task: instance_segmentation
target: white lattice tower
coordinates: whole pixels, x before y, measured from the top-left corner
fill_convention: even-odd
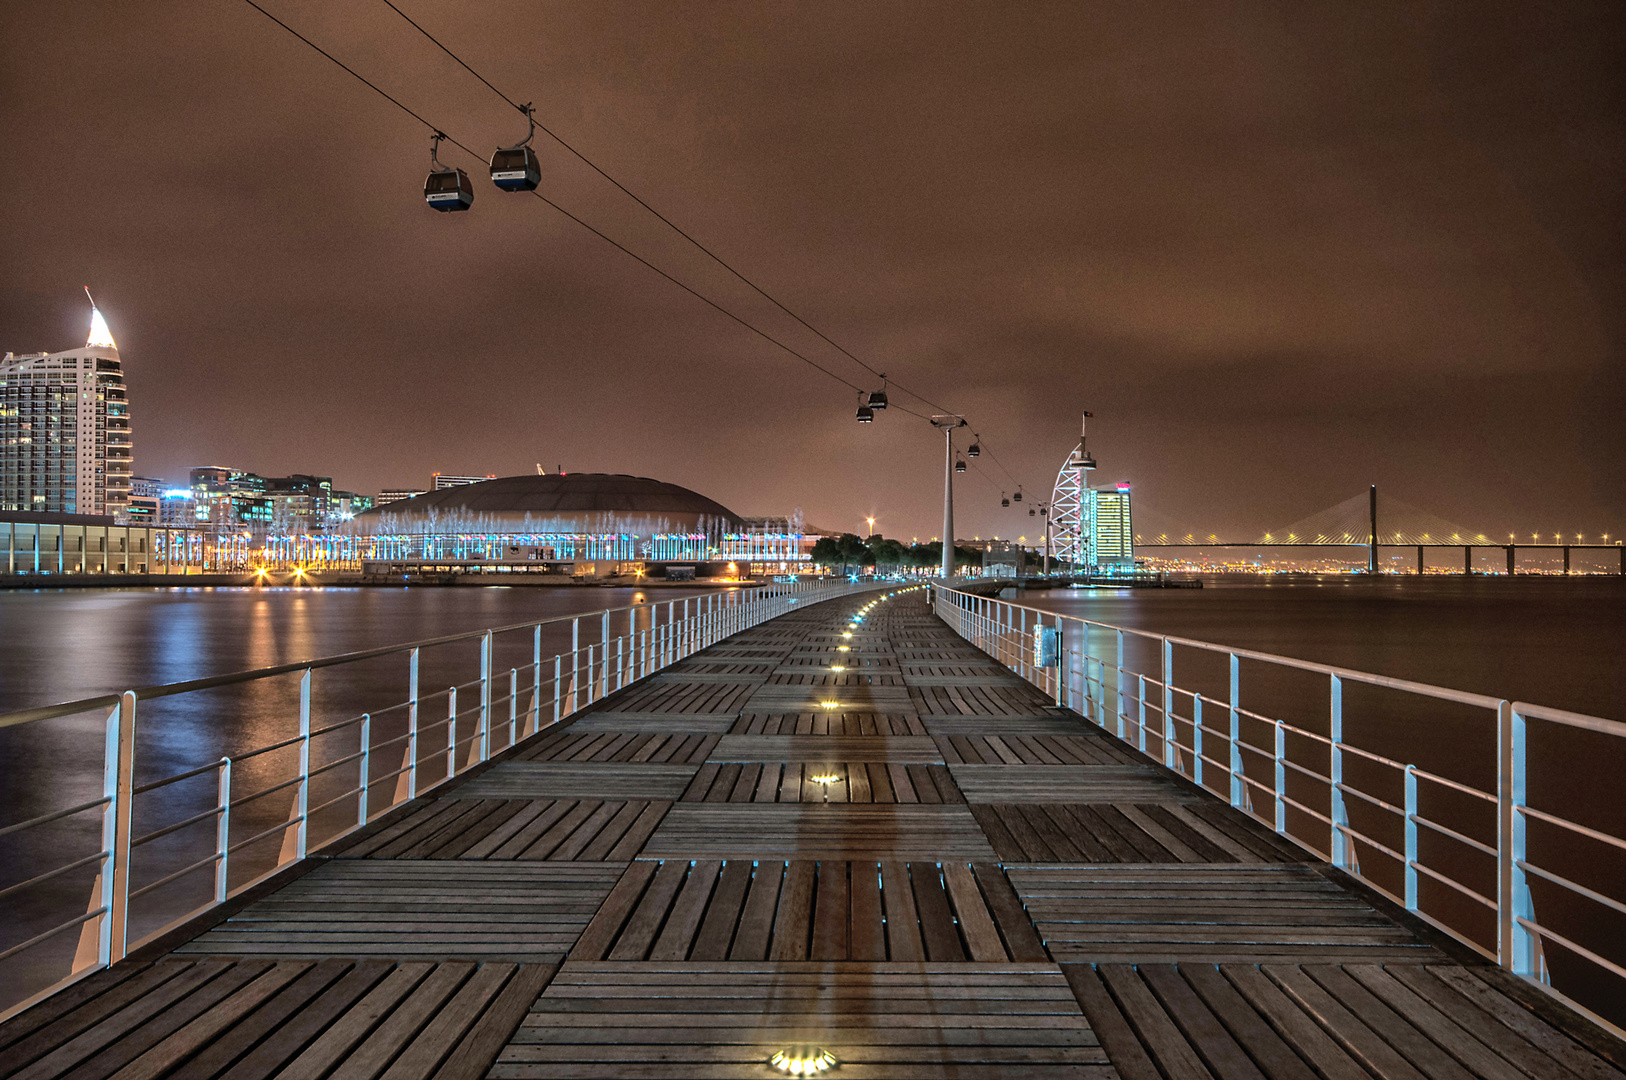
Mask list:
[[[1082,443],[1070,454],[1058,473],[1051,500],[1052,538],[1054,556],[1057,560],[1081,566],[1089,563],[1089,525],[1085,497],[1087,486],[1087,470],[1083,465]]]

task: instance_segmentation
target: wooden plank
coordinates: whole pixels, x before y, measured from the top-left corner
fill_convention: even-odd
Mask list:
[[[486,1073],[557,969],[556,965],[522,965],[491,1006],[485,1010],[434,1075],[435,1080],[480,1080]]]
[[[797,860],[789,863],[773,928],[773,934],[768,959],[780,961],[787,960],[794,961],[807,959],[811,921],[816,864],[809,860]]]
[[[1227,1080],[1266,1080],[1265,1076],[1222,1023],[1214,1015],[1173,965],[1142,964],[1137,969],[1140,977],[1153,991],[1165,1011],[1176,1023],[1185,1037],[1215,1074]]]
[[[913,893],[906,863],[884,860],[881,864],[882,898],[885,906],[888,955],[891,960],[903,962],[921,962],[926,959],[924,947],[921,937]]]
[[[643,960],[654,942],[655,936],[687,874],[689,864],[683,860],[667,860],[662,862],[647,890],[622,930],[608,956],[609,960]]]
[[[1558,1029],[1549,1024],[1527,1008],[1500,992],[1465,968],[1453,965],[1430,965],[1427,971],[1475,1006],[1492,1016],[1584,1080],[1620,1080],[1623,1074]]]
[[[850,865],[843,861],[826,861],[819,864],[809,960],[847,960],[849,956],[848,930],[851,912],[848,874]]]
[[[1396,1080],[1419,1080],[1424,1075],[1415,1068],[1381,1036],[1374,1032],[1301,969],[1291,965],[1261,965],[1261,970],[1302,1010],[1310,1015],[1335,1038],[1342,1048],[1375,1075]]]
[[[604,958],[659,867],[658,862],[638,861],[629,865],[611,889],[569,954],[572,960],[598,960]]]
[[[288,1066],[287,1075],[291,1077],[308,1076],[323,1076],[365,1039],[376,1026],[430,974],[435,965],[419,962],[408,962],[396,966],[389,975],[354,1007],[345,1012]]]
[[[767,958],[774,916],[778,906],[782,882],[785,872],[785,863],[765,860],[758,863],[749,888],[736,935],[729,955],[731,960],[763,960]]]
[[[1216,966],[1199,964],[1180,965],[1179,972],[1201,998],[1207,1009],[1218,1019],[1271,1080],[1318,1080],[1317,1075],[1294,1051],[1224,977]]]
[[[396,966],[391,962],[366,960],[358,963],[290,1019],[273,1030],[269,1036],[233,1065],[228,1075],[234,1080],[257,1080],[274,1075],[334,1021],[335,1016],[342,1016],[386,977]],[[128,1069],[119,1074],[121,1080],[134,1080]],[[155,1077],[162,1074],[159,1070],[146,1074]],[[202,1040],[197,1046],[208,1045],[211,1040]]]
[[[620,808],[573,858],[582,861],[599,861],[607,859],[620,840],[648,807],[648,803],[637,801],[629,801],[622,804]],[[566,858],[561,853],[555,852],[555,858]]]
[[[1223,965],[1218,970],[1257,1012],[1268,1019],[1273,1029],[1306,1061],[1310,1062],[1324,1080],[1371,1080],[1371,1075],[1293,1001],[1253,964]]]
[[[865,861],[852,863],[850,869],[850,896],[851,912],[850,935],[850,961],[883,961],[887,959],[878,864]]]
[[[1375,965],[1348,965],[1342,971],[1412,1025],[1482,1080],[1526,1080],[1520,1070],[1487,1048],[1476,1038],[1409,988]]]
[[[503,988],[517,972],[517,965],[489,962],[481,965],[409,1043],[383,1074],[381,1080],[429,1080],[449,1053],[473,1027],[481,1015],[496,999]]]
[[[133,965],[126,971],[113,968],[89,977],[8,1020],[0,1030],[6,1044],[4,1059],[8,1068],[20,1068],[101,1021],[192,966],[192,961],[165,960],[146,966]]]
[[[1302,971],[1318,983],[1342,1005],[1428,1076],[1440,1080],[1472,1080],[1471,1074],[1456,1060],[1348,975],[1341,967],[1330,965],[1303,965]]]
[[[1050,958],[1031,922],[1018,895],[999,866],[989,863],[972,863],[972,869],[1003,938],[1012,961],[1044,962]]]
[[[527,825],[532,822],[554,805],[554,800],[543,799],[523,801],[519,809],[497,828],[488,833],[476,843],[470,846],[460,854],[458,858],[477,859],[489,857]]]
[[[638,817],[607,854],[606,861],[618,861],[630,859],[639,854],[672,804],[666,800],[645,804]]]
[[[1159,1004],[1133,967],[1127,965],[1107,964],[1098,968],[1103,979],[1144,1045],[1168,1080],[1212,1080],[1212,1074]]]
[[[730,860],[724,866],[691,951],[692,959],[699,961],[718,961],[727,959],[735,927],[742,913],[746,892],[751,880],[752,867],[750,860]]]
[[[927,959],[932,962],[951,962],[964,961],[966,957],[953,917],[948,898],[935,863],[916,862],[908,866]]]
[[[224,1071],[334,983],[353,966],[350,960],[329,959],[312,966],[248,1016],[219,1035],[197,1054],[169,1074],[177,1080],[206,1080]]]
[[[690,867],[688,876],[676,898],[662,930],[648,956],[649,960],[681,960],[686,959],[721,871],[722,864],[718,861],[698,861]]]
[[[959,926],[972,960],[984,962],[1002,962],[1009,958],[992,917],[983,899],[968,865],[951,861],[942,866],[943,877],[957,917]]]
[[[1107,990],[1094,966],[1085,964],[1062,964],[1061,968],[1087,1019],[1090,1027],[1107,1053],[1121,1080],[1164,1080],[1161,1074]]]
[[[439,1010],[473,974],[478,965],[460,961],[438,964],[339,1064],[326,1080],[375,1080]]]

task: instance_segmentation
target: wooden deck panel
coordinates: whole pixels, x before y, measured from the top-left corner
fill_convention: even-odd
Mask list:
[[[1295,846],[1046,699],[947,630],[909,593],[846,628],[861,599],[815,604],[728,640],[528,740],[513,754],[322,853],[327,863],[225,919],[166,958],[102,971],[0,1026],[0,1076],[195,1077],[768,1076],[767,1055],[793,1042],[815,1042],[838,1055],[841,1076],[1259,1077],[1332,1080],[1432,1076],[1494,1080],[1625,1080],[1626,1050],[1579,1021],[1561,1030],[1531,1010],[1495,969],[1454,963],[1303,860]]]

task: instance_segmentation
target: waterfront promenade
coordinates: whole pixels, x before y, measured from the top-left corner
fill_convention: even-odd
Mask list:
[[[748,629],[627,688],[309,858],[292,871],[0,1025],[0,1077],[772,1077],[775,1053],[818,1047],[846,1077],[1121,1076],[1128,1079],[1451,1077],[1625,1080],[1626,1053],[1608,1035],[1403,914],[1235,810],[1054,703],[957,636],[928,609],[922,590],[827,600]]]

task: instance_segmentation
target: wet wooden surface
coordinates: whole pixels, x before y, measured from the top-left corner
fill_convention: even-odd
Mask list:
[[[546,730],[474,777],[422,798],[316,858],[316,868],[211,925],[167,955],[99,972],[0,1026],[0,1077],[771,1077],[774,1052],[807,1043],[830,1051],[843,1077],[1124,1077],[1128,1080],[1450,1078],[1624,1080],[1620,1045],[1485,966],[1445,954],[1309,863],[1298,848],[1054,704],[954,635],[910,591],[857,611],[880,594],[816,605],[743,633],[612,696],[575,720]]]

